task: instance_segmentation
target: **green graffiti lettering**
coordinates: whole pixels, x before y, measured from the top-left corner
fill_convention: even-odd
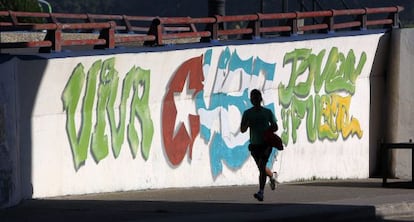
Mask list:
[[[321,114],[320,116],[321,111],[320,102],[320,97],[319,95],[315,95],[315,99],[311,96],[307,99],[306,104],[306,108],[307,118],[306,123],[307,121],[307,132],[308,140],[311,142],[315,142],[318,134],[318,131],[321,120]]]
[[[332,140],[336,140],[338,137],[335,124],[334,117],[331,104],[331,97],[327,95],[323,95],[322,97],[321,95],[321,104],[322,110],[321,114],[322,124],[320,125],[319,132],[319,139],[324,139],[326,138]]]
[[[101,59],[93,64],[88,73],[86,87],[86,92],[83,98],[82,109],[82,118],[80,131],[76,132],[75,116],[80,97],[85,80],[84,66],[80,64],[75,68],[63,93],[62,98],[64,106],[64,110],[66,111],[67,121],[66,127],[74,159],[75,168],[78,170],[87,158],[87,150],[90,140],[90,135],[92,128],[92,110],[95,98],[97,77],[101,66]]]
[[[143,159],[148,159],[154,131],[149,106],[149,95],[150,71],[135,67],[132,67],[123,80],[122,90],[118,112],[118,124],[116,120],[115,102],[117,97],[119,78],[117,70],[115,68],[115,58],[111,58],[104,61],[99,60],[92,65],[86,78],[83,65],[79,64],[74,70],[63,93],[62,98],[67,117],[67,130],[75,165],[77,171],[87,158],[88,147],[90,144],[92,156],[97,163],[107,157],[109,153],[109,138],[106,134],[107,120],[109,121],[110,135],[113,154],[116,159],[119,155],[125,139],[125,133],[128,103],[131,94],[129,121],[127,128],[127,132],[128,140],[132,155],[135,159],[140,144],[139,135],[140,131],[142,139],[141,143]],[[82,120],[80,126],[80,133],[76,132],[75,120],[77,108],[85,81],[85,77],[87,80],[81,111]],[[94,130],[92,134],[92,119],[94,113],[96,114]],[[138,119],[141,127],[137,132],[135,119]],[[92,110],[96,102],[96,113]],[[95,95],[97,95],[97,100],[95,103]]]
[[[291,64],[291,75],[287,86],[281,83],[279,85],[279,102],[282,107],[281,112],[283,131],[281,135],[285,145],[289,140],[289,133],[292,137],[293,143],[297,142],[297,130],[306,116],[306,128],[308,140],[312,142],[325,139],[333,140],[337,140],[340,133],[345,140],[351,135],[357,135],[360,139],[363,134],[358,119],[349,116],[349,109],[351,100],[351,96],[355,94],[355,85],[357,78],[361,73],[366,61],[367,57],[365,52],[362,53],[357,65],[354,52],[351,49],[346,56],[337,49],[339,48],[333,47],[330,52],[323,68],[322,63],[326,51],[322,50],[317,54],[312,54],[311,49],[296,49],[285,54],[283,66]],[[300,82],[299,77],[306,74],[306,80]],[[325,95],[319,95],[320,91],[324,87]],[[311,95],[312,85],[315,94]],[[340,94],[349,94],[344,97],[338,95]]]
[[[106,126],[105,115],[105,111],[111,91],[113,83],[118,81],[113,81],[114,78],[117,77],[117,73],[114,67],[115,60],[113,58],[104,61],[101,68],[100,77],[100,82],[98,90],[98,100],[96,112],[97,113],[96,118],[95,132],[92,134],[92,138],[91,149],[96,162],[98,162],[103,159],[108,155],[108,137],[105,133]]]
[[[281,117],[283,130],[281,134],[281,138],[285,146],[286,145],[287,145],[289,141],[289,133],[290,127],[289,123],[290,109],[284,108],[282,106],[281,113]]]
[[[306,114],[306,125],[308,140],[312,142],[316,141],[317,133],[319,128],[319,124],[321,119],[319,102],[320,100],[319,96],[316,96],[315,101],[315,108],[314,105],[314,100],[312,95],[305,100],[301,100],[295,97],[292,100],[291,109],[286,109],[282,112],[283,128],[287,130],[282,133],[282,137],[284,136],[288,139],[288,130],[290,130],[286,127],[284,127],[289,125],[289,114],[291,114],[290,119],[291,117],[292,127],[291,126],[292,134],[292,139],[294,143],[297,141],[297,130],[301,123],[302,119],[304,119]],[[288,140],[283,140],[287,144]]]
[[[294,51],[286,54],[284,58],[284,67],[287,63],[291,63],[292,67],[291,70],[291,74],[288,86],[284,86],[281,82],[279,85],[279,91],[278,89],[279,97],[279,101],[282,105],[286,106],[290,105],[294,92],[296,96],[306,95],[306,93],[310,88],[310,84],[303,83],[299,83],[295,85],[298,77],[305,72],[309,65],[307,60],[311,52],[311,49],[295,49]],[[309,77],[307,82],[310,81],[312,77]],[[301,62],[298,68],[298,61]]]
[[[362,138],[363,133],[362,132],[358,119],[349,116],[349,111],[351,100],[351,96],[349,96],[343,97],[335,94],[333,95],[332,96],[332,102],[331,106],[334,108],[333,113],[336,114],[336,127],[337,131],[342,133],[342,137],[344,138],[348,138],[348,136],[356,134],[359,138]]]
[[[321,72],[322,65],[322,61],[325,55],[326,50],[323,50],[316,56],[312,54],[309,57],[309,65],[310,63],[309,71],[309,75],[315,76],[314,77],[315,81],[314,82],[314,90],[317,95],[320,91],[328,73],[329,73],[330,68],[326,69],[330,65],[325,65],[325,68],[323,72]]]
[[[355,61],[356,59],[353,50],[350,50],[346,58],[343,53],[339,53],[337,48],[333,48],[330,54],[328,64],[327,64],[330,68],[326,80],[325,89],[326,93],[332,93],[338,91],[344,91],[353,95],[355,91],[355,82],[357,78],[361,73],[363,67],[366,61],[366,54],[362,53],[358,66],[355,69]],[[339,67],[340,68],[336,70],[337,63],[340,63]]]
[[[153,123],[150,115],[149,102],[149,92],[150,78],[150,74],[149,70],[144,70],[140,68],[133,67],[127,75],[127,79],[132,83],[134,95],[132,101],[130,117],[130,121],[128,125],[128,140],[130,144],[131,152],[135,158],[139,144],[139,137],[134,125],[135,121],[136,116],[140,122],[142,137],[141,148],[142,146],[142,154],[145,159],[148,159],[154,130],[153,127]],[[140,91],[142,88],[142,95],[140,95]]]

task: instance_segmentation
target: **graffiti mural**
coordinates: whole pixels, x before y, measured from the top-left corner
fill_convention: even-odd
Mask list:
[[[213,50],[208,48],[202,55],[190,58],[179,65],[167,84],[162,104],[160,131],[166,158],[172,166],[179,166],[187,155],[191,162],[195,141],[200,137],[209,149],[209,158],[211,171],[214,179],[221,174],[225,165],[230,169],[236,171],[249,159],[248,142],[248,134],[240,134],[239,123],[230,122],[243,114],[251,105],[248,96],[251,89],[256,88],[260,89],[266,99],[264,106],[275,112],[275,105],[278,99],[280,106],[282,140],[286,146],[290,141],[296,144],[298,137],[298,129],[304,121],[308,142],[319,140],[337,140],[340,135],[344,139],[355,135],[362,139],[363,133],[358,119],[350,113],[351,101],[356,89],[356,80],[361,73],[367,58],[366,53],[361,53],[358,61],[352,49],[345,55],[334,46],[326,56],[326,49],[314,54],[311,49],[303,48],[288,52],[284,55],[282,68],[290,69],[288,84],[278,83],[278,95],[274,95],[275,79],[277,73],[275,61],[267,61],[257,56],[251,56],[243,59],[237,51],[226,47],[220,52],[216,66],[212,68]],[[126,74],[122,82],[115,67],[115,58],[95,61],[86,73],[84,65],[80,63],[75,67],[62,94],[62,99],[66,116],[66,129],[72,151],[75,169],[79,169],[87,159],[89,150],[96,163],[106,158],[112,148],[113,157],[118,158],[123,144],[128,141],[131,154],[135,159],[140,148],[143,158],[147,160],[150,152],[154,130],[149,103],[150,71],[133,66]],[[185,100],[191,100],[195,113],[190,112],[191,107],[179,105],[175,97],[179,94],[185,94]],[[278,151],[274,149],[268,164],[271,169]],[[120,102],[117,106],[115,102],[118,97]]]
[[[317,54],[313,54],[311,49],[296,49],[285,54],[283,64],[284,66],[291,65],[291,72],[288,85],[279,84],[279,103],[282,107],[281,114],[283,128],[282,137],[284,144],[288,143],[291,135],[294,144],[297,140],[297,130],[304,119],[306,122],[306,131],[309,142],[315,142],[317,139],[322,140],[326,139],[333,140],[337,140],[340,133],[345,140],[351,135],[355,135],[360,139],[363,135],[358,119],[354,117],[349,113],[351,98],[355,92],[355,83],[357,78],[361,73],[363,67],[367,59],[366,53],[362,52],[358,62],[352,49],[346,54],[339,52],[338,47],[333,47],[329,53],[324,64],[322,62],[325,56],[326,50],[322,50]],[[306,81],[300,82],[299,77],[307,73]]]
[[[121,101],[118,107],[118,118],[116,118],[115,109],[115,101],[117,97],[119,82],[119,75],[115,68],[115,58],[111,58],[104,61],[100,60],[94,62],[86,74],[82,63],[79,63],[73,71],[71,76],[63,92],[62,97],[63,104],[66,115],[66,128],[72,150],[75,168],[77,170],[82,166],[87,158],[89,145],[93,158],[97,163],[107,157],[109,152],[109,139],[106,133],[107,121],[109,121],[110,134],[112,151],[115,158],[119,157],[121,147],[124,142],[126,134],[132,156],[135,158],[140,146],[143,158],[148,159],[154,131],[149,104],[150,71],[135,66],[130,69],[123,80],[121,93]],[[79,127],[76,126],[77,110],[82,100],[80,111],[81,115],[81,122]],[[93,127],[93,115],[95,114],[96,122]],[[139,122],[141,126],[135,126],[136,118]],[[129,110],[129,120],[126,119]],[[126,104],[129,99],[131,104]],[[136,127],[140,127],[139,132]],[[96,105],[96,111],[93,110]],[[132,98],[128,97],[132,94]]]
[[[268,63],[257,57],[242,60],[236,51],[231,52],[228,46],[220,56],[217,69],[213,76],[209,76],[211,61],[212,49],[208,50],[203,56],[190,59],[183,63],[173,76],[164,100],[163,119],[163,135],[166,153],[170,162],[174,165],[180,164],[188,151],[190,159],[195,138],[199,134],[209,146],[211,170],[214,177],[220,174],[224,163],[232,169],[240,169],[250,156],[247,148],[248,138],[237,129],[230,129],[230,110],[241,116],[242,112],[251,106],[248,97],[249,89],[254,85],[266,92],[266,83],[273,82],[276,63]],[[173,93],[182,92],[186,81],[193,93],[192,98],[195,102],[197,115],[188,115],[188,120],[192,129],[186,129],[183,122],[175,133],[174,128],[176,124],[176,106],[173,99]],[[204,83],[207,78],[214,78],[212,89],[207,89]],[[263,75],[266,80],[260,84],[258,80],[259,75]],[[274,102],[265,105],[274,111]],[[269,162],[273,164],[274,154]],[[212,92],[207,96],[206,91]],[[178,112],[186,112],[185,109]],[[209,98],[206,103],[205,98]]]

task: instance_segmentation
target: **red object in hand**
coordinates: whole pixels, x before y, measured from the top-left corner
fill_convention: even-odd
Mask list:
[[[280,137],[276,134],[270,129],[269,129],[264,132],[264,140],[266,143],[266,144],[279,150],[283,150],[284,148],[283,143]]]

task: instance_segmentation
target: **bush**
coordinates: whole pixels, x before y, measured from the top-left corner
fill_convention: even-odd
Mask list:
[[[0,0],[0,11],[9,11],[7,10],[15,11],[36,12],[40,12],[42,11],[40,6],[37,0]],[[20,18],[18,22],[37,23],[42,22],[42,19],[36,18]],[[0,18],[0,22],[1,21],[9,20],[7,18]]]
[[[0,0],[0,10],[2,11],[6,10],[19,11],[35,12],[39,12],[42,10],[41,9],[37,0]]]

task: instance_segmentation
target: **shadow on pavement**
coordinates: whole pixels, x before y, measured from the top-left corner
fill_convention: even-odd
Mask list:
[[[385,188],[399,188],[410,189],[414,189],[414,182],[408,182],[404,181],[402,182],[387,182],[385,186]]]
[[[385,187],[382,186],[382,182],[378,181],[324,181],[320,181],[322,182],[315,181],[308,183],[293,184],[291,185],[310,186],[318,186],[335,187],[354,188],[397,188],[410,189],[414,189],[414,183],[410,181],[396,180],[392,180],[388,182],[387,182],[385,186]]]
[[[147,201],[129,201],[75,200],[28,200],[15,207],[6,209],[0,210],[0,221],[6,221],[10,222],[21,221],[78,221],[97,221],[101,222],[112,221],[214,221],[376,221],[376,216],[375,207],[371,206],[357,206],[314,204],[280,204],[260,203],[254,204],[232,203],[194,202]]]

